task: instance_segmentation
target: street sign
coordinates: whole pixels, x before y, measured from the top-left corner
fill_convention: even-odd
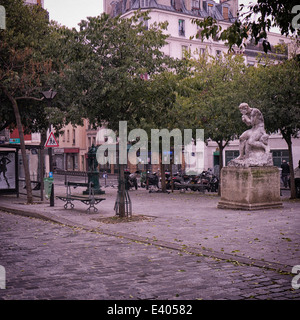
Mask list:
[[[54,136],[54,135],[52,131],[49,136],[45,145],[45,147],[59,147],[59,145],[57,141]]]
[[[20,144],[20,138],[10,138],[9,141],[10,144]]]

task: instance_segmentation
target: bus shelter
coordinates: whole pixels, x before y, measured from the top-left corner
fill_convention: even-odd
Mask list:
[[[16,194],[18,198],[20,194],[26,195],[25,172],[24,174],[23,160],[19,144],[0,144],[0,194]],[[33,196],[43,200],[44,196],[44,184],[43,180],[44,174],[44,148],[39,145],[26,145],[26,155],[28,160]]]

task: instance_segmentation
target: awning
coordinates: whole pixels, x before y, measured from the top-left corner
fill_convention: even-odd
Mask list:
[[[79,153],[79,148],[64,148],[64,153]]]

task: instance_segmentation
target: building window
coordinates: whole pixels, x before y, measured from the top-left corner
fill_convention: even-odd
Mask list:
[[[199,0],[192,0],[192,8],[195,9],[199,9]]]
[[[199,56],[204,57],[205,55],[206,49],[204,48],[199,48]]]
[[[208,3],[207,8],[208,14],[209,16],[213,16],[213,11],[214,7],[213,4]]]
[[[225,166],[227,166],[228,162],[238,157],[239,155],[239,151],[235,150],[228,150],[226,151],[225,152]]]
[[[77,144],[76,143],[76,137],[75,139],[76,135],[76,132],[74,128],[73,131],[73,145]]]
[[[186,58],[186,54],[188,53],[188,47],[184,45],[182,45],[182,59],[185,58]]]
[[[229,14],[228,7],[223,7],[223,16],[224,20],[228,20],[229,18]]]
[[[141,0],[140,3],[141,8],[145,8],[150,6],[149,5],[150,0]]]
[[[220,50],[216,50],[216,58],[221,58],[222,51]]]
[[[71,141],[70,140],[70,132],[71,131],[67,130],[67,142]]]
[[[142,16],[140,19],[139,17],[139,22],[142,23],[146,31],[147,29],[148,31],[148,20],[145,20]]]
[[[281,167],[282,161],[285,160],[288,162],[289,162],[289,155],[288,150],[271,150],[271,151],[273,158],[273,162],[274,166]]]
[[[178,20],[179,36],[185,36],[185,20],[180,19]]]

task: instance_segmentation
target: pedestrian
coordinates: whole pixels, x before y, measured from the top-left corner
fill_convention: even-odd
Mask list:
[[[283,160],[281,167],[282,170],[281,175],[282,180],[285,188],[289,187],[288,186],[288,182],[290,171],[289,164],[285,161],[287,160]]]
[[[295,184],[296,192],[296,197],[299,198],[300,198],[300,161],[299,159],[298,165],[299,166],[295,168],[294,173]]]

